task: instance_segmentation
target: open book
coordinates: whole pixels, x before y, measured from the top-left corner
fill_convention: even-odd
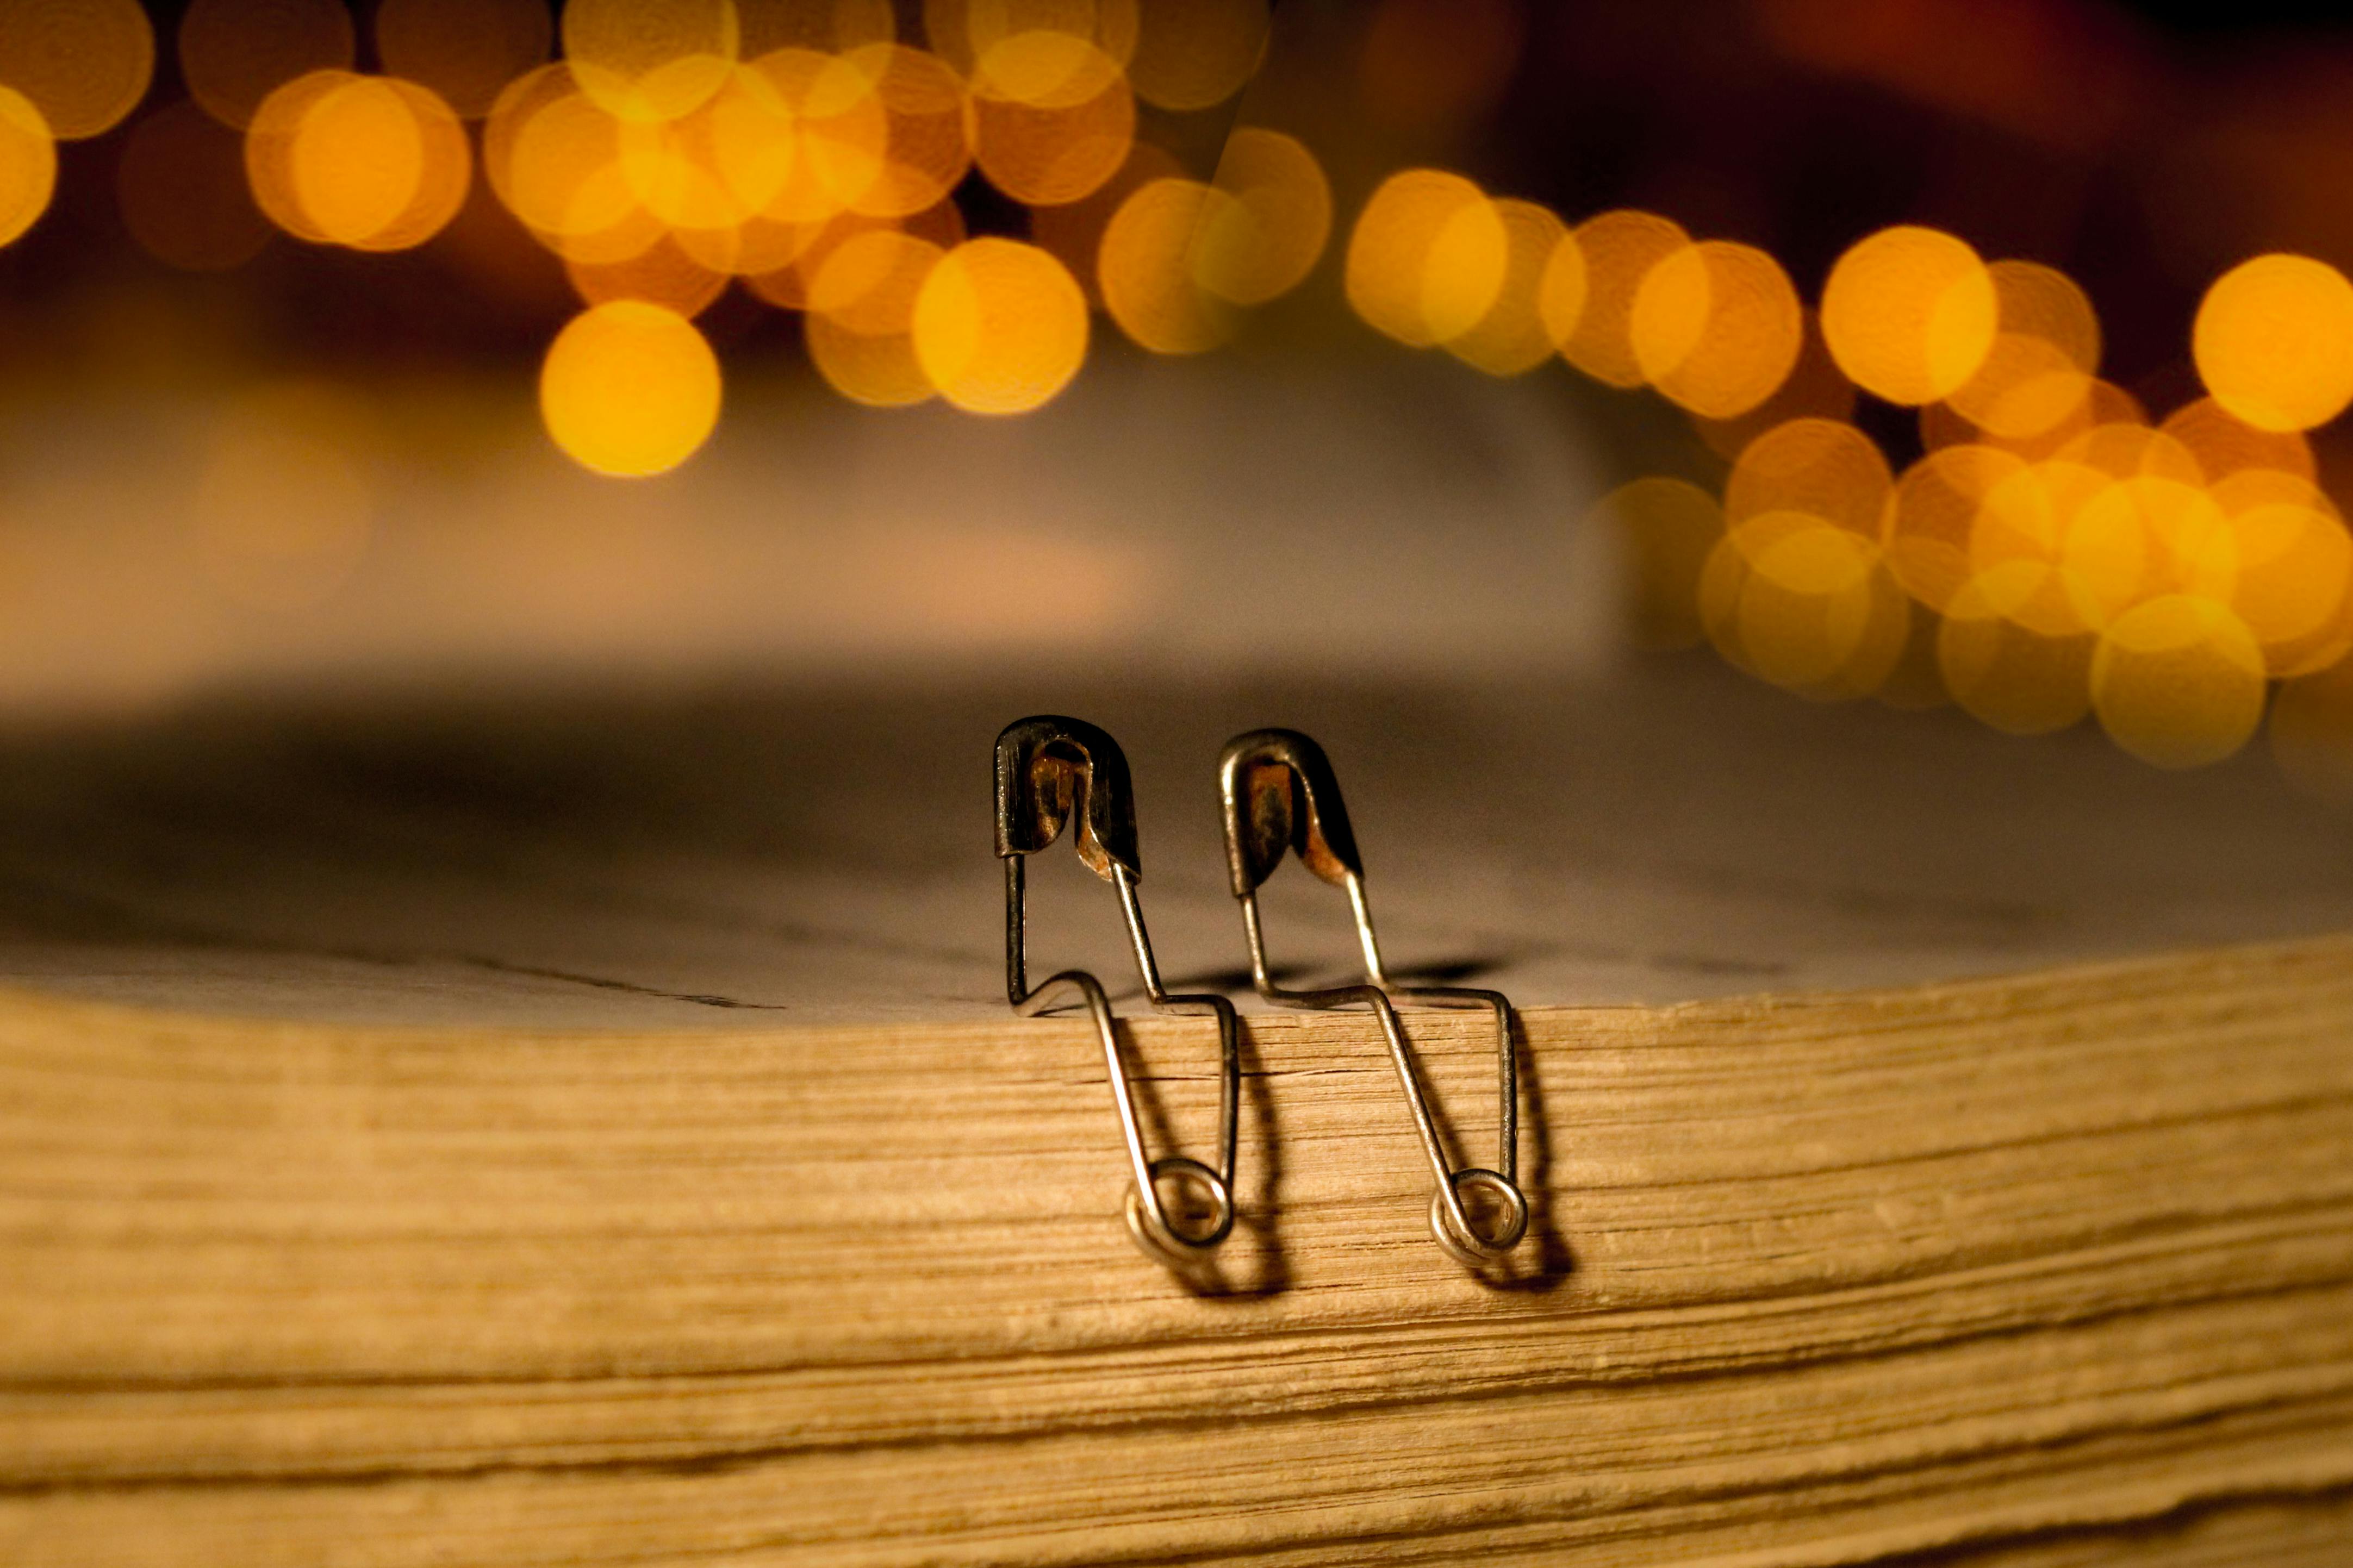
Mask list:
[[[2339,1561],[2353,1517],[2353,939],[2345,825],[2285,795],[2261,761],[2168,777],[2084,737],[2009,746],[1946,719],[1810,709],[1672,659],[1599,682],[1203,682],[1048,669],[1026,685],[639,688],[233,703],[10,741],[0,786],[0,1555],[12,1563],[417,1562],[1858,1562]],[[1039,710],[1089,717],[1124,743],[1141,804],[1142,900],[1171,988],[1229,990],[1246,1014],[1236,1228],[1209,1279],[1179,1280],[1123,1236],[1121,1134],[1084,1016],[1017,1020],[1004,1004],[1001,886],[988,828],[988,743],[1005,721]],[[1213,760],[1229,732],[1273,722],[1315,733],[1339,770],[1394,968],[1506,991],[1518,1005],[1528,1241],[1479,1275],[1431,1244],[1428,1168],[1369,1016],[1274,1012],[1252,1001],[1219,851]],[[1032,970],[1083,964],[1112,989],[1157,1152],[1200,1150],[1217,1118],[1214,1029],[1143,1005],[1113,895],[1062,844],[1030,862]],[[1410,1010],[1406,1022],[1452,1149],[1482,1159],[1493,1138],[1492,1038],[1476,1015]],[[1340,895],[1291,868],[1266,888],[1267,935],[1286,974],[1344,978],[1354,955]]]

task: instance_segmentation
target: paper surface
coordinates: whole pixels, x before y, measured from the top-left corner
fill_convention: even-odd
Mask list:
[[[1247,990],[1240,922],[1224,879],[1213,773],[1219,746],[1239,730],[1282,723],[1320,738],[1346,792],[1391,967],[1503,988],[1522,1005],[1640,1003],[1909,983],[2353,926],[2353,847],[2344,821],[2293,798],[2260,753],[2196,774],[2165,774],[2128,760],[2089,731],[2031,742],[1991,736],[1959,716],[1811,707],[1743,679],[1700,655],[1637,661],[1606,680],[1174,682],[1164,676],[1060,673],[902,686],[558,687],[491,697],[431,690],[339,701],[223,701],[162,719],[10,741],[0,771],[0,979],[79,994],[214,1012],[312,1018],[589,1027],[987,1017],[1003,1012],[1002,880],[990,834],[989,746],[1000,724],[1032,711],[1070,712],[1118,736],[1135,774],[1150,931],[1169,984]],[[1031,974],[1082,963],[1137,1005],[1114,893],[1081,867],[1067,837],[1030,865]],[[1345,975],[1355,954],[1343,895],[1287,863],[1263,891],[1271,954],[1303,976]]]

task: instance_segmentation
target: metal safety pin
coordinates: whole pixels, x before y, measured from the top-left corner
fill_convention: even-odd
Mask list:
[[[1009,1002],[1025,1017],[1044,1010],[1057,987],[1077,990],[1093,1018],[1134,1174],[1124,1211],[1130,1231],[1146,1252],[1171,1267],[1188,1268],[1226,1237],[1232,1226],[1239,1069],[1237,1014],[1221,995],[1168,994],[1162,985],[1135,889],[1141,874],[1134,807],[1128,767],[1117,743],[1103,730],[1076,720],[1045,714],[1020,720],[1001,731],[995,747],[996,851],[1005,863],[1007,904],[1007,984]],[[1118,890],[1145,994],[1156,1012],[1218,1017],[1220,1045],[1220,1115],[1217,1169],[1183,1155],[1149,1159],[1108,999],[1097,978],[1082,970],[1059,971],[1032,989],[1026,973],[1024,857],[1049,847],[1074,818],[1078,857]],[[1192,1183],[1207,1194],[1210,1224],[1191,1235],[1173,1223],[1157,1189],[1166,1179]]]
[[[1451,1256],[1471,1268],[1504,1255],[1523,1238],[1530,1218],[1526,1199],[1516,1181],[1516,1071],[1509,1001],[1499,993],[1464,987],[1399,987],[1386,975],[1365,891],[1361,862],[1335,777],[1320,745],[1299,732],[1271,728],[1239,735],[1224,747],[1219,771],[1231,889],[1240,905],[1255,988],[1263,998],[1282,1005],[1311,1010],[1365,1005],[1377,1015],[1437,1184],[1429,1212],[1434,1238]],[[1423,1088],[1419,1084],[1393,998],[1492,1009],[1495,1019],[1500,1081],[1500,1170],[1451,1166]],[[1369,984],[1309,991],[1284,990],[1269,974],[1256,889],[1277,868],[1288,848],[1316,876],[1346,889]],[[1483,1188],[1499,1202],[1504,1218],[1494,1237],[1482,1236],[1462,1206],[1461,1191]]]

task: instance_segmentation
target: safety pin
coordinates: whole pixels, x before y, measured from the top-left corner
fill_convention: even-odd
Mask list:
[[[1141,875],[1134,799],[1127,763],[1117,743],[1103,730],[1073,719],[1041,714],[1016,721],[998,734],[995,748],[996,851],[1005,863],[1007,903],[1007,985],[1009,1003],[1025,1017],[1042,1012],[1058,986],[1076,989],[1092,1013],[1134,1175],[1124,1211],[1131,1234],[1148,1253],[1170,1267],[1187,1268],[1226,1237],[1235,1220],[1233,1192],[1239,1081],[1238,1019],[1231,1003],[1219,994],[1171,994],[1163,988],[1135,889]],[[1145,994],[1155,1012],[1186,1015],[1213,1014],[1219,1023],[1221,1085],[1218,1169],[1183,1155],[1149,1159],[1108,999],[1099,980],[1084,970],[1061,970],[1033,988],[1027,984],[1024,857],[1049,847],[1074,818],[1079,858],[1118,890]],[[1157,1190],[1163,1180],[1191,1182],[1206,1192],[1211,1224],[1191,1235],[1174,1225]]]
[[[1527,1201],[1516,1181],[1516,1073],[1509,1001],[1498,992],[1458,987],[1403,987],[1387,977],[1365,891],[1360,858],[1335,774],[1319,744],[1292,730],[1267,729],[1239,735],[1225,746],[1219,767],[1230,889],[1240,905],[1255,989],[1268,1001],[1295,1008],[1325,1009],[1362,1004],[1377,1014],[1436,1183],[1430,1211],[1432,1234],[1443,1250],[1469,1267],[1503,1256],[1523,1238],[1530,1218]],[[1451,1166],[1411,1057],[1393,1000],[1406,998],[1435,1005],[1490,1007],[1495,1017],[1500,1082],[1500,1170]],[[1293,992],[1275,985],[1268,969],[1256,889],[1279,866],[1287,848],[1315,876],[1346,889],[1369,984]],[[1462,1206],[1461,1193],[1465,1188],[1485,1189],[1501,1204],[1504,1222],[1493,1237],[1482,1236]]]

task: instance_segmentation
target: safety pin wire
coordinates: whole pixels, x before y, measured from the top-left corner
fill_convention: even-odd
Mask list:
[[[1362,1005],[1376,1015],[1436,1184],[1429,1214],[1434,1238],[1454,1258],[1473,1268],[1507,1253],[1526,1234],[1530,1206],[1516,1179],[1517,1075],[1509,1001],[1498,993],[1466,988],[1399,986],[1391,980],[1380,955],[1353,830],[1336,778],[1320,744],[1294,730],[1263,729],[1234,736],[1221,752],[1218,771],[1230,888],[1241,908],[1254,986],[1261,996],[1281,1005],[1319,1009]],[[1451,1164],[1397,1008],[1400,1000],[1446,1007],[1476,1006],[1492,1011],[1496,1026],[1499,1096],[1499,1170]],[[1314,991],[1286,991],[1275,984],[1269,969],[1257,889],[1287,856],[1295,855],[1312,875],[1345,889],[1365,963],[1366,984]],[[1502,1216],[1493,1237],[1482,1235],[1462,1205],[1462,1194],[1483,1189],[1501,1205]]]
[[[1008,996],[1020,1016],[1035,1016],[1054,1005],[1051,994],[1060,986],[1078,991],[1092,1016],[1134,1177],[1127,1205],[1128,1225],[1136,1240],[1163,1262],[1180,1268],[1189,1268],[1229,1234],[1236,1214],[1232,1190],[1237,1139],[1239,1061],[1238,1015],[1223,996],[1167,994],[1161,985],[1132,878],[1123,866],[1112,868],[1148,1000],[1157,1012],[1218,1016],[1220,1034],[1220,1121],[1218,1169],[1185,1156],[1149,1157],[1109,998],[1094,974],[1079,969],[1058,972],[1030,989],[1026,980],[1025,873],[1021,856],[1005,858],[1008,908]],[[1199,1237],[1187,1235],[1172,1223],[1158,1193],[1158,1182],[1172,1175],[1190,1178],[1208,1194],[1212,1211],[1209,1229]]]
[[[1530,1217],[1525,1199],[1516,1182],[1516,1078],[1507,1003],[1499,994],[1445,988],[1392,988],[1382,969],[1360,879],[1351,872],[1345,879],[1372,984],[1298,992],[1275,985],[1269,972],[1255,889],[1240,898],[1256,990],[1263,996],[1281,1005],[1320,1011],[1363,1004],[1377,1016],[1434,1181],[1430,1215],[1433,1237],[1457,1261],[1472,1268],[1507,1254],[1524,1236]],[[1391,990],[1441,1005],[1457,998],[1496,1009],[1500,1045],[1503,1103],[1498,1171],[1451,1164],[1391,994]],[[1462,1205],[1459,1191],[1465,1185],[1485,1187],[1500,1200],[1505,1218],[1496,1237],[1483,1237]]]
[[[1385,973],[1361,875],[1347,873],[1345,885],[1370,982],[1392,998],[1405,997],[1440,1007],[1482,1007],[1493,1012],[1497,1034],[1499,1100],[1498,1173],[1516,1186],[1517,1115],[1517,1054],[1511,1037],[1512,1011],[1508,998],[1494,990],[1466,987],[1406,986],[1396,984]]]
[[[1235,1171],[1239,1110],[1239,1014],[1228,998],[1215,994],[1171,994],[1165,991],[1149,941],[1134,878],[1124,866],[1113,865],[1113,878],[1126,920],[1141,981],[1150,1005],[1157,1012],[1176,1016],[1214,1016],[1219,1021],[1220,1038],[1220,1104],[1218,1176],[1229,1192]]]

